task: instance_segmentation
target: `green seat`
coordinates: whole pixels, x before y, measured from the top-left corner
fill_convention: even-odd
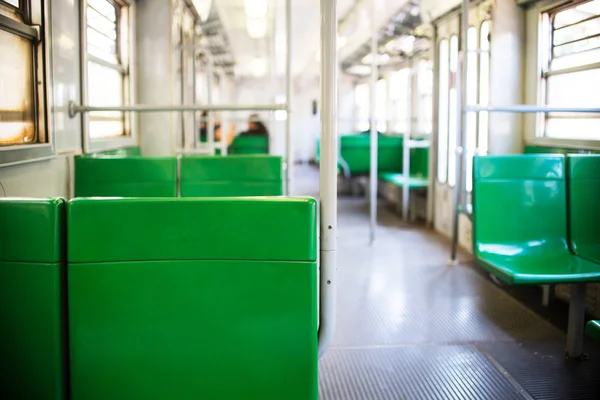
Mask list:
[[[237,136],[230,145],[228,149],[228,154],[238,155],[251,154],[269,154],[269,137],[251,136]]]
[[[569,175],[569,217],[570,243],[572,251],[578,256],[600,265],[600,210],[597,205],[600,198],[600,155],[595,155],[568,155]]]
[[[176,197],[177,163],[176,157],[126,157],[104,156],[80,156],[75,158],[75,197]]]
[[[567,241],[566,183],[565,172],[565,158],[561,155],[521,155],[517,156],[475,156],[474,161],[473,220],[475,257],[484,268],[509,284],[550,284],[600,281],[600,266],[570,253]]]
[[[400,173],[379,173],[379,179],[392,184],[399,187],[403,187],[405,184],[404,174]],[[408,187],[411,189],[417,189],[428,188],[428,179],[424,178],[409,176],[408,179]]]
[[[68,274],[71,392],[72,400],[117,399],[217,399],[317,399],[317,250],[316,201],[310,198],[279,198],[252,199],[74,199],[68,206]]]
[[[341,144],[340,157],[344,159],[348,166],[352,175],[361,175],[368,174],[370,167],[370,135],[351,134],[341,136],[340,140]],[[403,158],[402,146],[403,138],[399,136],[378,135],[378,170],[384,172],[401,172],[403,166],[402,162]]]
[[[282,159],[276,156],[245,155],[243,156],[211,157],[196,156],[182,157],[180,169],[180,197],[233,197],[256,196],[278,196],[283,194]]]
[[[589,321],[586,326],[586,334],[590,337],[597,341],[600,341],[600,320],[592,320],[594,321]]]
[[[0,198],[0,225],[2,239],[0,243],[0,337],[0,399],[65,399],[67,393],[65,382],[66,378],[64,316],[64,294],[63,278],[65,261],[64,254],[64,201],[60,199],[18,199]]]

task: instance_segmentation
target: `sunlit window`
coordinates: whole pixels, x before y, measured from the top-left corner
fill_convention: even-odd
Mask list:
[[[449,56],[450,74],[449,104],[448,145],[448,182],[450,186],[454,186],[456,182],[456,155],[457,137],[458,103],[456,83],[456,76],[458,68],[458,55],[459,51],[457,35],[453,35],[450,39],[450,58]]]
[[[447,182],[448,164],[448,146],[449,96],[450,73],[449,64],[449,50],[448,41],[445,39],[439,43],[439,96],[438,125],[438,182],[443,183]]]
[[[370,125],[369,120],[370,93],[369,89],[368,84],[356,84],[355,93],[356,129],[360,132],[368,130]]]
[[[479,86],[479,96],[478,103],[481,105],[489,105],[490,71],[490,54],[491,48],[490,43],[491,25],[491,21],[487,20],[481,24],[480,33]],[[479,112],[478,131],[478,144],[479,154],[486,154],[488,149],[489,125],[489,116],[488,112]]]
[[[377,130],[384,133],[387,129],[387,120],[386,122],[387,114],[387,83],[385,79],[381,79],[377,81],[376,92],[376,102],[375,117],[377,121]]]
[[[408,115],[409,95],[410,91],[409,88],[410,69],[404,68],[390,74],[390,99],[392,107],[391,123],[390,130],[396,133],[402,133],[407,132],[409,120]]]
[[[44,78],[43,69],[44,62],[43,43],[39,41],[36,32],[29,27],[33,23],[40,24],[42,15],[36,15],[34,20],[33,13],[28,12],[34,4],[37,10],[41,6],[39,1],[12,1],[0,1],[0,60],[0,126],[0,146],[20,145],[45,142],[45,113],[43,99],[43,82]],[[34,85],[36,81],[42,82],[40,86]]]
[[[417,70],[417,91],[418,97],[417,110],[417,122],[416,133],[420,135],[430,135],[432,131],[432,122],[433,115],[432,111],[433,103],[433,63],[429,60],[424,60],[424,59],[419,62]]]
[[[466,100],[467,104],[476,104],[478,95],[478,71],[477,66],[478,56],[477,52],[478,48],[478,40],[477,29],[474,27],[470,27],[467,32],[467,66],[468,70],[466,78]],[[469,112],[466,117],[466,141],[465,145],[466,153],[466,190],[471,192],[472,186],[473,156],[477,147],[477,114],[473,112]]]
[[[123,106],[126,102],[126,82],[128,74],[127,61],[127,9],[116,2],[105,0],[87,0],[86,14],[87,76],[88,103],[93,106]],[[89,135],[91,139],[122,136],[127,134],[126,115],[122,112],[91,112],[89,116]]]
[[[578,5],[560,9],[547,14],[547,21],[551,26],[550,49],[544,76],[546,104],[550,106],[567,107],[600,107],[600,77],[600,0],[594,0]],[[550,113],[546,115],[544,131],[545,136],[553,138],[600,140],[600,114],[590,114]]]

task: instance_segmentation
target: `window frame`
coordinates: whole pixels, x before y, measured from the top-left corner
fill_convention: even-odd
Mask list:
[[[26,144],[4,145],[0,146],[0,166],[8,166],[37,161],[51,158],[55,155],[54,138],[50,131],[52,124],[50,109],[51,105],[51,92],[50,47],[47,40],[50,36],[49,6],[47,1],[35,0],[21,0],[22,4],[18,8],[6,2],[0,2],[1,6],[18,10],[26,23],[18,21],[1,13],[0,30],[28,39],[32,42],[32,81],[34,86],[32,90],[34,123],[35,127],[35,140]],[[32,40],[33,30],[35,30],[36,39]],[[42,84],[35,84],[41,80]]]
[[[134,4],[128,0],[106,0],[116,7],[117,39],[117,55],[118,65],[109,65],[113,69],[119,71],[123,77],[123,106],[133,104],[135,100],[133,83],[135,79],[134,70],[135,61],[134,56],[135,52],[133,36],[134,31],[133,26]],[[81,123],[82,127],[82,134],[83,152],[88,153],[109,150],[138,145],[137,131],[134,114],[130,112],[123,112],[124,134],[120,136],[101,138],[90,138],[90,113],[82,113]],[[88,61],[94,62],[102,66],[108,66],[108,62],[88,54],[87,45],[87,14],[88,0],[80,1],[80,34],[81,40],[80,44],[81,95],[82,104],[89,105],[88,72]],[[122,64],[122,51],[124,43],[122,31],[127,28],[127,65]],[[126,9],[126,19],[122,18],[124,9]]]
[[[545,7],[539,9],[538,50],[538,66],[539,70],[538,81],[538,89],[537,98],[540,105],[548,105],[548,78],[563,74],[600,69],[600,62],[595,62],[568,68],[563,68],[552,71],[550,67],[553,57],[553,46],[554,32],[553,21],[556,15],[561,12],[589,2],[587,1],[572,1],[568,2],[554,2]],[[526,142],[526,144],[553,146],[568,148],[577,148],[600,149],[600,139],[562,138],[551,137],[547,136],[547,128],[548,120],[552,118],[556,118],[557,115],[551,116],[547,113],[538,113],[535,118],[535,136]],[[600,119],[600,115],[596,114],[586,114],[588,117]],[[560,115],[564,118],[566,117],[564,113]]]

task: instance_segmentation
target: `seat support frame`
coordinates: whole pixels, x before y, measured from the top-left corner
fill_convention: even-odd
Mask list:
[[[567,347],[566,352],[568,357],[575,358],[580,358],[583,354],[583,344],[585,325],[586,295],[586,284],[583,283],[570,284],[570,291],[571,293],[569,307],[569,314],[567,340]]]

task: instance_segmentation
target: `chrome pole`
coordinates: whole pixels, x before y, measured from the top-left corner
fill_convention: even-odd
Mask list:
[[[285,126],[286,132],[286,158],[287,162],[286,175],[286,191],[287,195],[291,195],[291,187],[293,176],[293,167],[294,163],[293,156],[293,141],[291,133],[291,117],[290,113],[291,109],[292,74],[291,60],[292,54],[292,29],[291,6],[291,0],[286,0],[286,38],[287,42],[286,65],[286,101],[287,105]]]
[[[371,53],[372,57],[370,83],[370,175],[370,244],[374,243],[376,234],[377,212],[377,204],[378,176],[377,172],[378,138],[376,112],[376,89],[378,74],[377,60],[378,50],[378,39],[377,30],[375,22],[376,12],[376,0],[371,0]]]

